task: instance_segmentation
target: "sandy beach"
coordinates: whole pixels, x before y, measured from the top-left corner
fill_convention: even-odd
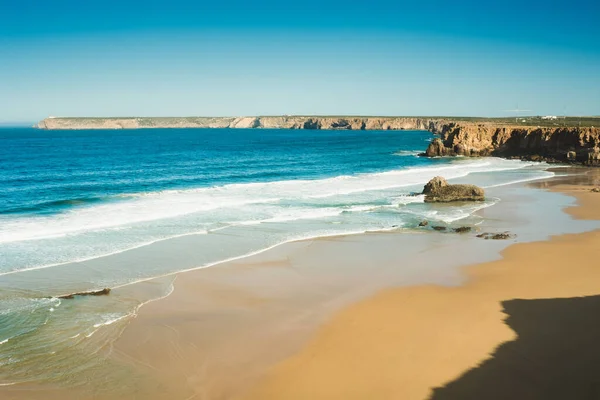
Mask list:
[[[289,243],[262,254],[214,268],[179,275],[174,293],[168,298],[145,306],[115,345],[115,357],[157,377],[150,385],[143,378],[137,392],[153,398],[250,399],[427,398],[478,365],[494,358],[498,345],[515,341],[519,328],[511,325],[511,320],[521,318],[520,310],[531,306],[524,300],[564,298],[600,294],[600,271],[591,260],[600,239],[600,232],[555,236],[549,241],[512,245],[502,253],[502,260],[453,269],[489,257],[511,242],[483,241],[459,235],[414,235],[380,234],[339,237]],[[533,186],[577,197],[579,205],[566,212],[578,219],[600,219],[599,194],[590,192],[593,175],[584,176],[577,174],[538,183]],[[526,191],[506,192],[505,204],[486,210],[486,217],[514,227],[522,216],[516,209],[527,209]],[[546,213],[559,226],[559,215],[569,218],[557,208]],[[533,312],[531,329],[543,324]],[[409,257],[407,249],[420,247],[416,257]],[[543,213],[534,224],[544,231]],[[518,363],[517,370],[529,370],[528,364]],[[476,393],[473,398],[490,397],[485,393]],[[520,391],[508,381],[501,384]],[[543,357],[533,365],[547,363]],[[398,264],[403,255],[407,262]]]
[[[600,0],[502,3],[493,2],[293,1],[36,1],[14,1],[0,6],[0,333],[0,400],[233,400],[600,399],[600,322],[600,268],[596,260],[600,242]]]
[[[208,268],[178,274],[171,295],[143,306],[115,343],[106,349],[111,384],[104,385],[91,370],[90,385],[72,388],[18,385],[2,389],[5,399],[93,399],[368,399],[595,398],[594,367],[600,357],[594,350],[600,327],[595,321],[600,305],[600,272],[594,259],[600,240],[597,221],[600,217],[600,195],[589,190],[598,183],[596,170],[559,170],[561,177],[491,189],[488,194],[502,198],[498,205],[478,211],[487,224],[475,228],[518,233],[514,240],[482,240],[471,234],[424,232],[385,232],[323,238],[287,243],[259,254]],[[146,290],[135,285],[114,291],[113,296],[127,297],[130,290]],[[194,250],[188,246],[181,256],[185,258]]]
[[[0,7],[0,204],[0,400],[575,400],[600,399],[600,206],[600,0],[502,3],[493,2],[293,1],[37,1],[16,1]]]
[[[503,260],[462,268],[470,280],[459,287],[424,286],[387,290],[345,309],[327,323],[301,352],[272,369],[267,377],[244,399],[473,399],[508,398],[531,399],[598,398],[600,394],[597,366],[600,359],[597,342],[600,328],[597,317],[600,310],[600,269],[596,259],[600,241],[600,232],[557,236],[546,242],[519,244],[510,247],[502,253]],[[565,211],[577,218],[600,219],[600,194],[590,192],[590,186],[561,184],[552,189],[576,196],[580,205]]]

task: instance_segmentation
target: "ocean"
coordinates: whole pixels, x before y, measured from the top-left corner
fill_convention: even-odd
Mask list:
[[[210,266],[258,252],[289,241],[325,236],[391,230],[411,234],[421,220],[452,226],[480,224],[479,209],[493,206],[500,199],[490,198],[482,203],[442,205],[425,204],[419,193],[427,181],[438,174],[454,182],[469,182],[487,188],[553,176],[542,164],[492,158],[419,158],[434,135],[425,131],[336,131],[233,129],[158,129],[138,130],[48,131],[20,128],[0,128],[0,385],[43,381],[79,385],[78,370],[97,369],[109,379],[114,371],[97,361],[142,304],[170,294],[175,272]],[[75,292],[128,286],[131,290],[109,296],[64,300],[56,297]],[[127,255],[127,262],[112,262],[118,254]],[[132,289],[140,282],[147,282],[143,290]]]

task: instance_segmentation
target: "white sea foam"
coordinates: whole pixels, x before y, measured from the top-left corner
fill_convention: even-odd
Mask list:
[[[158,239],[140,243],[134,246],[124,247],[111,252],[105,252],[100,254],[83,257],[74,258],[67,261],[55,263],[38,265],[32,267],[16,269],[4,272],[0,272],[0,276],[10,275],[12,274],[39,270],[74,263],[78,263],[92,260],[100,257],[104,257],[119,254],[128,251],[147,246],[168,239],[173,239],[180,237],[204,234],[209,232],[204,230],[202,231],[195,231],[183,234],[170,236]],[[0,315],[2,312],[0,309]]]
[[[124,195],[128,199],[117,202],[100,204],[50,216],[7,218],[0,225],[0,249],[6,256],[0,263],[0,276],[26,271],[33,271],[76,262],[81,262],[149,245],[166,239],[213,232],[236,226],[246,226],[307,220],[340,222],[336,219],[394,208],[403,205],[423,202],[423,196],[398,195],[395,191],[407,193],[418,188],[434,176],[441,175],[449,179],[462,177],[477,172],[503,171],[520,169],[532,164],[518,161],[488,158],[484,159],[468,159],[424,167],[407,168],[378,173],[339,176],[325,179],[262,182],[183,190],[176,190]],[[464,214],[442,216],[447,221],[468,215],[466,209]],[[399,225],[402,221],[392,218],[389,225]],[[368,223],[364,229],[374,229]],[[352,231],[357,225],[348,226]]]
[[[394,154],[394,155],[401,156],[417,156],[424,152],[421,150],[402,150],[395,153]]]
[[[368,230],[356,230],[352,231],[338,232],[327,234],[328,233],[310,234],[301,236],[297,236],[277,243],[267,247],[240,255],[201,265],[153,276],[132,281],[115,286],[112,289],[116,289],[151,280],[175,275],[178,274],[216,266],[238,260],[261,254],[284,244],[306,240],[331,237],[356,235],[366,233]],[[174,286],[171,290],[165,297],[169,296],[174,289]],[[150,301],[158,300],[157,298]]]
[[[527,178],[514,180],[498,184],[492,185],[487,185],[483,187],[486,188],[492,188],[505,186],[514,184],[530,182],[537,180],[547,179],[552,177],[555,176],[555,173],[548,171],[539,171],[540,176],[535,176]]]
[[[284,199],[314,198],[314,199],[365,192],[405,187],[423,183],[435,175],[443,174],[447,179],[465,176],[473,172],[496,171],[521,168],[528,165],[519,161],[491,159],[474,160],[420,168],[410,168],[379,173],[344,176],[315,180],[297,180],[228,185],[224,186],[186,190],[154,192],[138,195],[128,195],[133,199],[123,202],[102,204],[52,216],[20,218],[4,222],[0,227],[0,243],[5,243],[58,237],[92,231],[121,227],[142,222],[171,218],[196,213],[210,213],[220,209],[248,207],[259,204],[274,204]]]
[[[144,306],[153,302],[164,299],[170,296],[174,291],[174,283],[177,277],[177,275],[175,275],[169,287],[169,289],[166,293],[161,296],[149,299],[144,302],[140,303],[133,311],[130,315],[130,316],[135,317],[137,316],[140,309]],[[118,287],[122,287],[130,285],[132,283],[128,283],[120,286]],[[139,281],[135,283],[139,283],[141,281]]]
[[[135,200],[113,204],[106,204],[70,212],[65,215],[26,219],[15,225],[3,226],[0,230],[0,242],[16,241],[46,237],[48,235],[65,234],[87,230],[99,229],[156,219],[173,217],[186,214],[214,210],[220,208],[245,206],[246,205],[277,202],[282,198],[294,198],[303,197],[316,198],[367,191],[409,186],[425,182],[435,174],[443,174],[448,179],[464,176],[472,172],[494,171],[521,168],[527,165],[521,162],[496,159],[487,159],[449,164],[437,167],[410,168],[380,173],[343,176],[317,180],[299,180],[227,185],[216,187],[187,190],[173,190],[135,195]],[[52,223],[51,227],[45,226],[49,219]]]
[[[129,317],[132,315],[130,314],[109,314],[109,315],[102,316],[104,320],[101,322],[93,325],[94,328],[99,328],[99,327],[111,325],[119,321]]]
[[[336,216],[346,212],[353,212],[366,211],[373,208],[372,206],[357,206],[353,207],[334,207],[303,210],[305,209],[288,210],[282,211],[272,218],[261,220],[260,223],[279,222],[283,222],[296,221],[308,219],[318,219]]]
[[[393,199],[393,204],[396,205],[405,205],[413,203],[423,203],[426,196],[422,195],[402,195],[404,196],[399,196]]]
[[[434,218],[435,219],[449,224],[469,217],[478,211],[492,206],[497,203],[490,201],[480,204],[482,205],[467,207],[462,209],[458,209],[453,212],[448,213],[444,215],[438,213]]]
[[[99,329],[100,328],[96,328],[96,329],[85,335],[85,338],[89,338],[93,336]]]
[[[161,195],[160,193],[145,196],[141,195],[130,201],[117,204],[105,204],[73,211],[48,217],[30,217],[7,222],[0,226],[0,243],[6,243],[30,240],[63,237],[70,234],[113,228],[126,225],[159,219],[170,218],[197,212],[209,212],[218,208],[237,207],[253,204],[274,202],[279,199],[253,197],[241,198],[232,194],[230,198],[209,193],[205,196],[190,196],[191,193],[183,193],[178,196]]]
[[[1,299],[2,303],[2,307],[0,310],[0,316],[4,315],[8,315],[15,312],[32,312],[41,308],[54,307],[58,307],[62,304],[59,298],[37,298],[15,297],[16,298]]]

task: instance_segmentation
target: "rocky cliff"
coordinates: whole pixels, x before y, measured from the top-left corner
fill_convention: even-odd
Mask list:
[[[499,125],[486,123],[448,122],[443,124],[437,132],[441,136],[432,141],[424,154],[429,157],[442,156],[496,156],[508,158],[518,158],[536,161],[561,162],[569,162],[587,165],[600,165],[600,128],[592,127],[534,127]]]
[[[275,116],[271,117],[205,117],[156,118],[47,118],[37,124],[39,128],[52,130],[63,129],[128,129],[151,128],[244,128],[301,129],[352,130],[401,130],[405,129],[434,130],[440,130],[442,119],[436,119],[405,117],[324,117],[302,116]]]
[[[58,118],[50,117],[41,121],[37,124],[38,128],[50,130],[76,130],[99,129],[131,129],[154,128],[224,128],[235,127],[234,125],[244,123],[245,118],[235,118],[231,117],[227,118],[193,117],[171,118],[64,118]]]

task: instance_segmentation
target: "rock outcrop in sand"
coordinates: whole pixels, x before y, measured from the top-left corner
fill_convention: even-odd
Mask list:
[[[484,190],[481,188],[474,185],[458,184],[448,184],[444,178],[439,176],[430,180],[425,186],[423,192],[425,196],[425,202],[443,202],[466,201],[483,201],[485,197]]]
[[[76,295],[77,296],[102,296],[110,294],[111,290],[110,288],[105,288],[103,289],[80,292],[76,292],[64,295],[56,296],[56,298],[61,299],[74,299]]]

